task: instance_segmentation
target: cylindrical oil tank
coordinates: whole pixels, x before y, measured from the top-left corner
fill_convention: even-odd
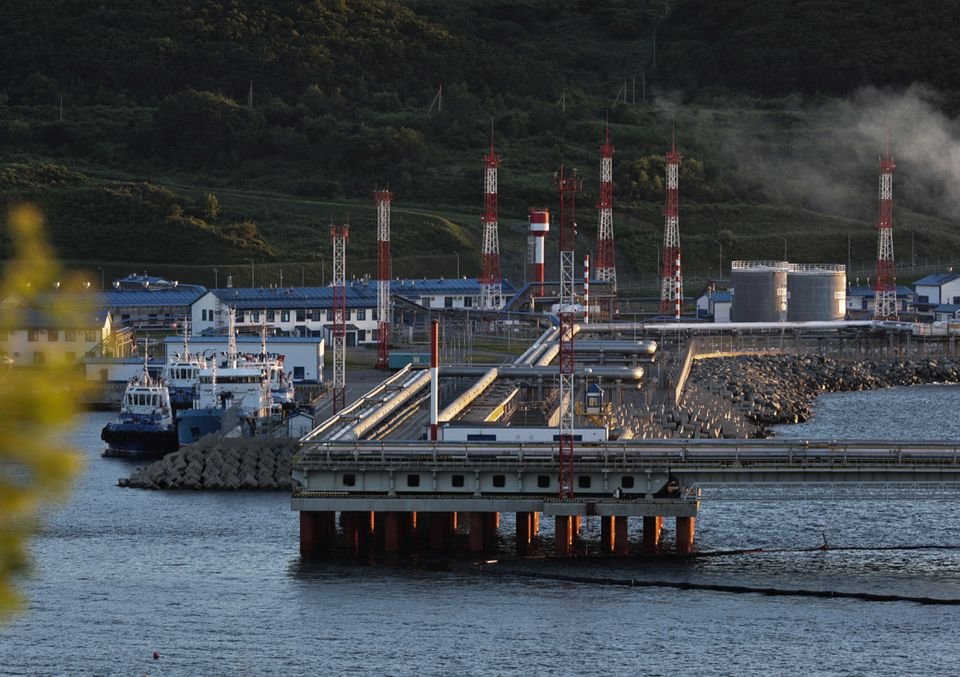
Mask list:
[[[788,263],[783,261],[733,261],[731,265],[731,281],[733,292],[730,317],[732,322],[776,322],[785,321],[787,317],[787,279]]]
[[[787,277],[788,311],[788,320],[797,322],[810,321],[835,321],[844,319],[846,311],[846,266],[839,264],[791,264]]]

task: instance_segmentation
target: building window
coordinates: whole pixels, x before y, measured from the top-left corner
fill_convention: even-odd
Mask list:
[[[97,336],[97,332],[89,330],[85,332],[85,341],[89,343],[97,342],[98,338]]]
[[[465,308],[469,308],[473,306],[473,298],[469,296],[465,297],[464,298],[463,303]]]
[[[356,479],[355,474],[351,473],[345,473],[342,477],[342,481],[344,486],[353,487],[356,483]]]
[[[550,488],[550,477],[547,475],[538,475],[537,480],[537,484],[538,488]]]
[[[305,376],[304,367],[302,366],[295,366],[293,370],[293,376],[294,380],[300,381],[304,380]]]
[[[254,311],[252,315],[253,315],[253,322],[255,322],[259,323],[260,321],[260,311]]]
[[[34,342],[38,341],[38,330],[32,329],[27,331],[27,336],[28,342]]]
[[[59,334],[58,330],[54,329],[48,329],[47,334],[48,342],[59,342]]]
[[[453,306],[453,297],[444,297],[444,307],[447,308],[452,308]]]
[[[290,316],[290,315],[289,311],[282,311],[281,314],[281,322],[289,322]]]
[[[590,488],[591,484],[591,477],[582,475],[578,477],[578,487],[582,489],[586,489]]]
[[[460,474],[456,474],[452,476],[451,481],[452,486],[457,488],[461,488],[465,486],[465,480],[464,475]]]
[[[635,478],[632,476],[623,476],[621,479],[621,486],[626,489],[630,489],[634,488],[635,484]]]
[[[76,341],[76,330],[65,330],[65,335],[64,340],[68,342],[72,342]]]
[[[407,474],[407,487],[420,487],[420,474]]]
[[[360,321],[366,319],[366,310],[364,309],[357,309],[356,314],[356,320]]]
[[[41,351],[36,351],[33,355],[33,364],[41,365],[45,363],[45,354]]]
[[[500,474],[492,476],[492,485],[497,488],[501,488],[505,487],[505,475],[498,475]]]
[[[365,342],[366,340],[366,334],[367,334],[366,330],[358,330],[357,335],[358,333],[357,342]]]
[[[926,304],[929,303],[929,296],[925,295],[922,295],[918,296],[918,302],[922,304]]]
[[[269,322],[274,322],[275,320],[275,311],[271,310],[267,310],[269,311],[266,311],[266,321]]]
[[[295,312],[295,317],[297,322],[304,322],[305,320],[305,310],[298,310],[296,311]]]

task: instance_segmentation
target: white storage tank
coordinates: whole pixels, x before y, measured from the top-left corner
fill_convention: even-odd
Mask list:
[[[797,322],[812,321],[836,321],[845,319],[846,307],[846,266],[839,264],[791,264],[787,276],[788,320]]]
[[[731,322],[780,322],[787,320],[787,276],[789,265],[786,261],[732,261],[731,268],[732,302],[730,316]]]

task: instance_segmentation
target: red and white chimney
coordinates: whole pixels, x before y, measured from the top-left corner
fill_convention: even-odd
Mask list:
[[[544,269],[545,247],[545,238],[550,228],[550,217],[549,210],[543,209],[531,209],[529,213],[530,233],[534,243],[530,278],[532,282],[539,284],[538,296],[544,296]]]

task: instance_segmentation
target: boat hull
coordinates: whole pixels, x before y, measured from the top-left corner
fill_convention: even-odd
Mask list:
[[[110,423],[105,426],[101,433],[101,439],[108,444],[102,455],[106,457],[147,458],[155,459],[160,458],[178,449],[177,429],[173,426],[161,426],[139,423]]]

